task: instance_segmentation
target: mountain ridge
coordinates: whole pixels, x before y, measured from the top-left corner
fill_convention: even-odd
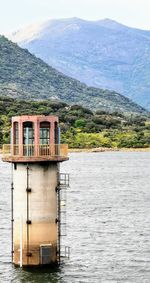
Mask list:
[[[28,38],[28,27],[26,30],[26,35],[23,40],[19,41],[20,46],[28,49],[33,54],[45,61],[48,64],[57,69],[64,74],[79,80],[87,84],[87,85],[106,89],[115,90],[130,98],[137,103],[148,109],[150,109],[150,31],[146,30],[142,30],[125,26],[113,20],[107,19],[96,21],[88,21],[76,18],[67,19],[51,20],[45,23],[38,34],[34,31],[34,37]],[[11,37],[11,39],[18,42],[17,36],[23,36],[24,32],[22,30],[15,34],[17,35]]]
[[[92,87],[87,87],[85,84],[66,76],[55,69],[49,66],[40,59],[36,58],[34,55],[30,54],[28,50],[20,48],[17,44],[13,43],[1,35],[0,38],[0,96],[10,96],[16,98],[32,100],[31,99],[39,100],[48,99],[57,99],[72,104],[79,104],[92,109],[100,109],[108,111],[134,112],[139,113],[144,113],[146,110],[131,101],[131,100],[116,92],[110,92],[109,90],[105,90]]]

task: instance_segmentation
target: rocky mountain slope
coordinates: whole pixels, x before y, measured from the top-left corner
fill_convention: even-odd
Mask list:
[[[150,31],[146,31],[128,27],[108,19],[97,21],[87,21],[76,18],[70,18],[72,19],[53,20],[37,25],[32,25],[9,36],[14,42],[18,42],[20,46],[24,47],[50,65],[67,75],[80,80],[90,86],[114,90],[121,93],[141,105],[150,109]]]
[[[94,88],[87,87],[86,85],[66,76],[49,66],[40,59],[37,58],[26,50],[21,48],[4,37],[0,35],[0,96],[10,96],[15,98],[26,99],[26,100],[31,99],[39,100],[46,99],[56,99],[61,100],[70,104],[80,104],[92,109],[101,109],[109,111],[136,112],[143,112],[144,110],[127,98],[115,92]]]

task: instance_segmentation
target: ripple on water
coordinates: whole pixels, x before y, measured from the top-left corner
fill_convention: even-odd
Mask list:
[[[0,278],[0,282],[31,283],[46,283],[50,282],[59,283],[100,283],[111,282],[116,283],[121,282],[132,283],[150,283],[150,242],[149,238],[150,232],[150,192],[149,188],[150,178],[150,153],[138,152],[131,153],[123,152],[106,152],[102,153],[74,153],[70,155],[70,161],[62,164],[61,167],[61,172],[69,172],[71,176],[71,181],[70,188],[68,192],[68,235],[65,242],[71,247],[71,259],[55,270],[43,269],[45,270],[37,269],[28,271],[13,267],[10,262],[10,202],[10,165],[6,163],[0,163],[1,172],[0,179]]]

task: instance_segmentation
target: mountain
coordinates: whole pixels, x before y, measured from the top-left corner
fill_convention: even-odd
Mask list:
[[[137,105],[127,98],[115,92],[110,92],[109,90],[105,90],[87,87],[86,85],[66,76],[49,66],[40,59],[37,58],[28,51],[21,48],[4,37],[0,35],[0,96],[10,96],[14,98],[42,100],[43,99],[57,99],[72,104],[80,104],[88,108],[95,109],[101,109],[109,111],[136,112],[144,112],[143,108]]]
[[[11,40],[18,43],[22,47],[26,48],[32,53],[43,60],[50,65],[67,75],[77,79],[91,86],[118,91],[129,98],[150,110],[150,31],[146,31],[128,27],[109,19],[94,21],[88,21],[76,18],[70,19],[50,20],[44,23],[30,26],[22,30],[20,30],[10,35]]]

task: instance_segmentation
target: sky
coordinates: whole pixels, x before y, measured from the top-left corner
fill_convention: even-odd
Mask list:
[[[31,24],[38,22],[42,22],[48,19],[64,18],[77,17],[89,20],[98,20],[106,18],[112,19],[129,26],[144,29],[150,30],[150,0],[0,0],[0,34],[5,34],[14,31],[16,31]]]

